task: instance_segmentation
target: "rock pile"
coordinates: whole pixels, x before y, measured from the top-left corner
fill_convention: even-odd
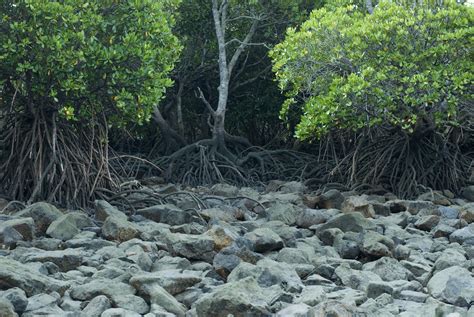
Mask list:
[[[297,182],[272,182],[265,191],[219,184],[211,188],[193,188],[193,195],[183,195],[174,202],[131,211],[122,211],[105,201],[97,201],[95,209],[90,215],[76,211],[61,211],[48,203],[36,203],[19,212],[0,213],[0,316],[52,316],[85,317],[104,316],[332,316],[474,316],[474,190],[472,186],[463,190],[463,198],[456,198],[448,191],[428,193],[412,201],[398,199],[392,195],[368,195],[332,190],[322,193],[308,193],[304,185]]]

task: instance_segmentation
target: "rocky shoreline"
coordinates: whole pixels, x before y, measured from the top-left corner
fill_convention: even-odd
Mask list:
[[[170,184],[144,188],[155,193],[184,193],[171,202],[135,210],[120,210],[105,201],[96,201],[95,209],[89,214],[81,211],[64,211],[46,203],[36,203],[16,212],[7,207],[0,218],[0,316],[66,316],[70,317],[117,316],[348,316],[474,316],[474,186],[467,187],[459,199],[448,191],[427,193],[416,200],[401,200],[393,195],[360,195],[355,192],[342,192],[334,189],[323,193],[310,192],[299,182],[274,182],[259,190],[219,184],[209,188],[182,189]]]

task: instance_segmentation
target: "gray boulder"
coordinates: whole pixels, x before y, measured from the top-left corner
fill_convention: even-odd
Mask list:
[[[10,235],[15,235],[14,231],[20,234],[23,240],[31,241],[35,236],[35,223],[32,217],[27,217],[25,218],[19,218],[7,220],[3,222],[0,222],[0,236],[4,236],[10,234]],[[11,239],[15,240],[19,239],[11,236]],[[1,239],[4,240],[5,238]]]
[[[70,212],[66,214],[61,216],[57,219],[53,221],[47,229],[46,234],[51,237],[62,240],[67,240],[71,239],[83,229],[81,228],[93,226],[93,222],[84,213],[78,212]]]
[[[324,224],[319,227],[320,231],[333,228],[337,228],[345,232],[349,231],[356,232],[361,232],[365,230],[375,230],[376,226],[373,222],[365,218],[361,213],[357,212],[350,213],[337,215],[329,220]]]
[[[459,244],[468,245],[474,245],[474,223],[471,223],[470,225],[461,229],[459,229],[455,231],[449,236],[449,240],[452,242],[458,242]]]
[[[244,238],[248,239],[252,243],[254,251],[261,253],[277,250],[283,248],[283,240],[274,232],[268,228],[259,228],[249,233],[245,234]]]
[[[157,284],[165,289],[169,293],[172,295],[175,295],[182,292],[188,288],[200,282],[201,282],[202,278],[197,275],[190,272],[182,272],[179,270],[166,270],[152,273],[147,273],[134,276],[130,279],[130,284],[134,285],[153,284]]]
[[[94,279],[87,283],[80,285],[72,286],[70,295],[73,299],[85,301],[86,300],[90,300],[100,295],[104,295],[110,298],[117,295],[133,295],[137,292],[133,287],[127,284],[109,279]]]
[[[25,311],[28,304],[28,299],[27,299],[25,291],[17,287],[13,288],[11,288],[5,291],[0,293],[0,298],[2,298],[8,300],[14,307],[15,312],[19,313],[20,314]],[[1,313],[0,316],[2,316]]]
[[[5,317],[18,317],[18,315],[15,311],[13,305],[7,300],[8,299],[0,298],[0,316]]]
[[[121,242],[126,241],[139,237],[140,233],[137,226],[133,223],[132,223],[120,216],[114,216],[109,216],[105,221],[102,227],[102,233],[105,238],[109,240],[116,240]]]
[[[474,278],[468,270],[459,266],[452,266],[437,273],[429,280],[427,287],[430,294],[437,299],[457,306],[468,307],[474,303]]]
[[[35,203],[23,210],[22,210],[15,214],[16,217],[30,217],[34,219],[36,229],[36,233],[40,235],[46,233],[47,229],[52,222],[64,214],[52,205],[44,202],[39,202]]]
[[[326,222],[330,217],[330,215],[323,209],[304,209],[298,216],[296,220],[296,224],[300,227],[304,228],[308,228],[314,225],[320,224]]]
[[[201,235],[193,235],[177,233],[172,233],[166,235],[165,239],[167,244],[168,250],[175,256],[179,256],[190,259],[197,260],[203,260],[209,263],[212,263],[212,260],[215,254],[214,250],[215,246],[213,238],[203,234]]]
[[[100,317],[103,312],[112,307],[109,298],[104,295],[100,295],[95,297],[87,304],[87,306],[83,309],[82,313],[86,316],[91,317]]]
[[[172,204],[164,204],[162,205],[157,205],[142,209],[137,210],[136,214],[144,217],[151,220],[172,225],[180,225],[198,221],[200,221],[195,212],[189,211],[185,211],[179,208]]]

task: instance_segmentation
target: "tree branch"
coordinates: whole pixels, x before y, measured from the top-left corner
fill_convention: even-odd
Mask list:
[[[228,67],[228,69],[229,77],[231,73],[241,54],[245,49],[247,47],[256,31],[258,24],[260,20],[256,19],[252,24],[249,31],[242,42],[241,43],[234,53],[230,61]]]
[[[198,98],[202,100],[208,110],[213,116],[215,115],[215,111],[212,107],[209,102],[205,97],[200,87],[197,87],[199,94]]]

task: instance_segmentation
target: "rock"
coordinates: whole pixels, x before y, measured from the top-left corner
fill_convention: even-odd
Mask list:
[[[296,303],[303,303],[305,304],[313,307],[326,300],[326,293],[323,286],[308,286],[303,289],[303,290],[300,295],[293,301]]]
[[[231,222],[236,221],[236,220],[239,216],[238,211],[238,209],[228,208],[222,208],[226,206],[224,206],[220,208],[213,208],[205,209],[199,212],[199,213],[204,219],[208,221],[211,220],[218,220],[227,222]]]
[[[74,269],[81,265],[84,257],[86,253],[81,249],[70,249],[51,251],[44,251],[39,249],[33,248],[22,248],[24,247],[16,249],[13,255],[15,260],[19,261],[23,263],[30,262],[39,262],[43,263],[50,262],[55,264],[61,271],[66,272]]]
[[[367,255],[375,257],[391,256],[390,255],[395,246],[394,241],[376,232],[368,231],[363,234],[363,240],[362,244],[361,251]]]
[[[369,200],[367,195],[363,195],[359,196],[350,196],[345,199],[341,207],[342,211],[347,213],[354,212],[358,212],[362,214],[365,218],[371,218],[375,217],[375,211],[373,206]]]
[[[102,313],[111,307],[111,305],[110,301],[107,296],[103,295],[99,295],[99,296],[94,297],[87,305],[83,310],[82,312],[85,316],[92,317],[100,317]]]
[[[122,212],[118,210],[118,209],[107,202],[103,200],[96,200],[95,203],[95,219],[103,222],[112,215],[115,218],[120,219],[127,220],[127,216]]]
[[[438,205],[449,206],[451,203],[448,198],[438,191],[431,191],[420,195],[417,199],[417,200],[422,201],[428,201],[433,202],[433,203]]]
[[[398,260],[403,260],[408,259],[411,253],[411,249],[403,245],[399,245],[395,247],[392,253],[394,257]]]
[[[206,235],[192,235],[176,233],[171,234],[167,234],[165,238],[167,245],[168,249],[173,255],[177,256],[181,256],[189,259],[198,260],[203,260],[209,263],[212,263],[212,260],[215,254],[214,248],[215,250],[214,242],[213,238]]]
[[[153,221],[173,225],[180,225],[193,222],[199,221],[199,219],[195,213],[191,211],[185,211],[179,208],[172,204],[165,204],[161,205],[157,205],[142,209],[137,210],[135,213]]]
[[[279,252],[276,259],[278,262],[282,262],[290,264],[310,264],[309,254],[303,250],[295,248],[284,248],[279,251]]]
[[[56,207],[47,203],[43,202],[39,202],[31,205],[25,209],[18,212],[14,215],[20,218],[25,217],[29,217],[33,218],[35,225],[37,234],[41,235],[45,234],[47,229],[52,222],[58,218],[63,215]]]
[[[438,224],[437,226],[432,229],[432,231],[431,231],[434,238],[447,237],[453,233],[456,229],[448,225],[444,224]]]
[[[294,304],[290,305],[276,313],[276,317],[304,317],[313,316],[311,307],[303,303],[299,303],[301,304]]]
[[[19,242],[25,239],[25,237],[12,227],[5,227],[0,229],[0,247],[4,246],[8,248],[15,248],[18,242]]]
[[[288,225],[295,225],[298,214],[303,210],[291,204],[279,202],[276,202],[266,209],[265,213],[266,213],[268,221],[280,221]]]
[[[341,214],[336,216],[327,221],[327,222],[319,227],[320,231],[332,228],[337,228],[345,232],[349,231],[356,232],[361,232],[364,230],[375,230],[376,227],[374,223],[367,219],[361,214],[357,212],[353,212],[355,213]]]
[[[356,312],[357,308],[353,305],[348,304],[337,301],[332,300],[328,300],[319,304],[312,309],[312,316],[322,316],[346,317],[357,316]]]
[[[448,207],[442,206],[438,208],[439,213],[442,218],[451,219],[457,219],[459,216],[459,210],[455,208],[451,207]]]
[[[0,316],[5,317],[18,317],[18,315],[14,310],[14,308],[12,304],[7,300],[3,298],[0,298]]]
[[[271,229],[265,228],[258,228],[251,232],[244,235],[244,238],[248,239],[253,245],[254,251],[261,253],[277,250],[283,248],[283,240],[275,233]]]
[[[337,237],[343,238],[344,233],[341,229],[337,228],[329,228],[329,229],[318,231],[318,236],[323,243],[327,245],[332,246],[334,243]]]
[[[324,209],[341,209],[343,203],[345,199],[341,192],[335,189],[331,189],[319,196],[318,207]]]
[[[314,225],[319,224],[326,222],[329,218],[330,216],[324,211],[326,210],[316,209],[304,209],[298,216],[296,220],[296,225],[303,228],[308,228]]]
[[[474,303],[474,278],[468,270],[459,266],[452,266],[434,274],[432,278],[428,281],[427,287],[430,294],[437,299],[457,306],[468,307]]]
[[[454,249],[445,249],[442,254],[438,257],[434,265],[435,271],[440,271],[453,266],[462,266],[464,262],[468,261],[467,260],[465,256],[461,253],[458,251]]]
[[[349,240],[345,240],[340,237],[339,237],[335,239],[333,246],[342,259],[355,259],[359,257],[361,251],[357,242]]]
[[[93,222],[84,214],[80,212],[71,212],[61,216],[52,222],[45,233],[50,237],[62,240],[67,240],[71,239],[80,232],[80,229],[93,226]]]
[[[469,224],[473,223],[474,221],[474,203],[470,203],[461,207],[460,212],[460,218],[464,220]]]
[[[363,265],[363,270],[372,272],[378,275],[385,281],[404,280],[408,280],[412,276],[411,272],[404,267],[396,260],[392,258],[384,257],[373,262],[369,262]]]
[[[234,186],[226,184],[216,184],[211,187],[211,192],[213,195],[227,197],[233,197],[238,196],[239,192],[238,188]]]
[[[241,258],[236,255],[231,253],[230,254],[223,252],[217,253],[213,260],[213,266],[216,272],[221,276],[225,278],[231,273],[234,268],[238,266],[241,262]]]
[[[233,282],[244,279],[250,276],[255,278],[261,287],[269,287],[275,285],[279,285],[289,292],[299,292],[304,288],[300,278],[293,267],[291,265],[277,262],[267,258],[264,258],[255,265],[245,262],[241,262],[229,275],[227,279],[228,282]]]
[[[428,297],[428,295],[424,293],[415,291],[407,290],[402,290],[398,296],[399,299],[415,302],[424,303]]]
[[[146,314],[150,310],[149,306],[143,298],[133,295],[115,295],[117,296],[112,296],[112,298],[111,299],[115,306],[119,308],[123,308],[140,314]]]
[[[109,216],[105,221],[102,227],[102,233],[105,238],[111,240],[116,240],[121,242],[133,239],[139,237],[140,233],[136,225],[132,223],[120,216],[114,216]]]
[[[230,282],[218,287],[210,293],[205,295],[195,303],[196,312],[198,316],[205,316],[226,317],[230,315],[235,317],[254,316],[265,316],[270,315],[268,302],[270,299],[264,289],[259,286],[253,277],[249,277],[236,281]]]
[[[69,287],[68,283],[51,278],[40,274],[32,268],[17,261],[4,257],[0,257],[0,289],[8,289],[17,287],[25,291],[28,296],[32,296],[40,293],[57,292],[62,293]]]
[[[121,308],[110,308],[106,310],[101,314],[101,317],[115,317],[119,316],[130,317],[141,317],[142,315],[133,311]]]
[[[142,279],[132,279],[131,284],[142,294],[146,295],[149,299],[150,305],[157,305],[163,308],[167,311],[173,313],[179,317],[184,317],[186,311],[186,307],[180,303],[170,294],[166,290],[160,286],[158,282],[152,282],[148,280],[142,282]]]
[[[12,229],[17,232],[22,236],[22,239],[30,241],[35,237],[35,223],[32,217],[26,218],[20,218],[8,220],[0,223],[0,235],[4,236],[5,231],[12,236],[11,237],[12,240],[17,240],[17,237],[14,236],[15,234]]]
[[[472,186],[468,186],[462,189],[461,193],[462,197],[468,200],[469,201],[474,202],[474,185],[470,185]]]
[[[167,270],[165,271],[158,271],[158,272],[142,274],[133,276],[130,280],[130,284],[134,285],[153,284],[157,284],[165,289],[169,293],[172,295],[175,295],[182,292],[188,288],[200,282],[203,279],[195,274],[181,272],[178,270]]]
[[[178,257],[164,256],[154,262],[151,271],[154,272],[164,270],[183,269],[187,269],[191,265],[190,261],[184,258],[180,257]]]
[[[429,231],[433,228],[438,224],[440,220],[439,216],[435,215],[430,215],[428,216],[423,216],[415,222],[415,227],[422,230]]]
[[[70,294],[71,298],[78,300],[89,300],[100,295],[104,295],[110,298],[113,296],[122,295],[134,295],[136,291],[133,287],[127,284],[120,282],[108,279],[94,279],[89,282],[81,285],[72,286]]]
[[[474,223],[471,223],[470,225],[461,229],[459,229],[455,231],[449,236],[449,240],[452,242],[458,242],[459,244],[468,245],[474,245]]]
[[[348,264],[344,264],[337,267],[334,272],[335,276],[340,280],[343,285],[359,290],[366,292],[368,287],[369,283],[374,282],[381,282],[382,280],[377,274],[367,271],[362,271],[351,269]]]
[[[58,297],[47,294],[42,293],[44,294],[38,294],[33,296],[28,299],[28,304],[26,309],[24,310],[29,312],[34,311],[36,311],[42,308],[50,306],[54,306],[59,303],[59,294],[55,294],[58,295]]]
[[[8,300],[13,306],[15,311],[15,312],[20,314],[24,312],[25,311],[28,304],[28,299],[27,299],[25,291],[19,288],[15,287],[16,288],[11,288],[5,291],[0,293],[0,298]],[[0,316],[2,316],[1,313]]]
[[[217,225],[213,225],[205,234],[209,236],[213,239],[214,243],[215,251],[219,251],[229,246],[239,237],[238,233],[234,232],[228,228],[221,226]]]

